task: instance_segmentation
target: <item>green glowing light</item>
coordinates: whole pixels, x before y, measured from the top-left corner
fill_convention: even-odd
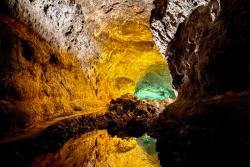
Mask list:
[[[150,87],[146,87],[148,88],[138,90],[135,94],[135,96],[136,96],[140,99],[154,99],[163,100],[167,98],[175,99],[176,98],[174,93],[175,92],[167,88],[160,88]]]
[[[157,140],[147,135],[145,135],[136,139],[138,144],[150,155],[152,155],[156,153],[157,153],[156,150],[156,144]]]
[[[169,71],[162,71],[164,70],[161,71],[151,72],[145,75],[138,83],[134,94],[140,99],[154,99],[163,100],[167,98],[175,99],[176,97],[175,93],[171,86],[172,79],[171,78]]]

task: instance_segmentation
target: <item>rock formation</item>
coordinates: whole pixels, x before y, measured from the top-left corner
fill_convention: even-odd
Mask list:
[[[152,13],[151,23],[156,42],[163,52],[167,59],[173,80],[173,86],[178,90],[178,97],[175,103],[171,104],[159,117],[154,128],[158,137],[157,147],[160,154],[160,158],[162,166],[247,166],[248,162],[249,130],[248,126],[249,110],[249,83],[248,78],[249,74],[248,41],[249,28],[248,23],[248,2],[243,0],[241,1],[212,0],[194,10],[186,18],[182,23],[180,23],[174,36],[169,35],[172,39],[170,43],[164,35],[173,34],[173,29],[168,25],[173,22],[165,19],[173,15],[170,9],[172,5],[171,1],[160,0],[155,2],[157,7]],[[181,2],[177,3],[182,10],[186,10],[185,6],[181,7]],[[197,6],[198,2],[194,1],[193,4]],[[175,20],[176,14],[171,20]]]
[[[154,44],[149,28],[149,20],[150,12],[153,6],[151,1],[137,1],[133,2],[123,1],[62,1],[58,0],[48,1],[37,1],[21,0],[15,1],[8,0],[1,1],[3,20],[5,20],[4,27],[9,24],[13,27],[18,26],[22,29],[27,29],[27,25],[31,30],[23,32],[27,36],[31,36],[28,43],[35,47],[31,47],[35,55],[41,59],[46,59],[50,53],[49,49],[57,52],[56,57],[63,57],[64,63],[71,63],[69,59],[74,59],[73,66],[77,66],[78,72],[73,71],[81,81],[76,81],[72,76],[54,77],[55,73],[48,71],[47,80],[51,80],[50,84],[39,81],[43,79],[38,74],[36,85],[48,89],[57,92],[58,94],[49,94],[50,98],[39,88],[25,87],[28,85],[13,85],[14,89],[25,89],[30,93],[35,90],[37,90],[32,96],[23,94],[23,99],[34,99],[37,101],[27,100],[23,100],[21,104],[26,107],[20,112],[25,114],[24,124],[28,125],[36,122],[71,114],[77,114],[93,109],[88,109],[97,105],[101,108],[106,107],[111,99],[120,97],[122,95],[127,93],[134,94],[138,81],[144,78],[147,73],[153,71],[158,75],[166,75],[166,77],[162,77],[161,82],[166,82],[156,89],[162,89],[162,85],[170,87],[171,81],[166,62],[157,50]],[[43,47],[44,52],[39,50],[40,42],[30,39],[35,37],[40,36],[42,42],[50,44]],[[30,71],[36,72],[35,66],[35,62],[31,61],[29,68]],[[7,113],[11,113],[10,119],[15,113],[14,109],[5,109]],[[74,91],[78,91],[79,97],[74,97]],[[30,54],[28,49],[27,53],[22,53],[24,57]],[[45,94],[40,97],[35,97],[38,93]],[[16,120],[13,118],[13,128],[18,127],[14,125]],[[15,18],[15,23],[7,20]],[[21,32],[13,32],[19,37]],[[13,79],[22,81],[21,78],[15,78],[16,74]],[[51,107],[59,103],[59,107]],[[2,84],[8,84],[5,79]],[[12,48],[5,52],[12,52]],[[45,62],[40,62],[42,67]],[[4,71],[2,75],[8,75]],[[72,103],[71,99],[75,100],[76,102]],[[8,37],[2,36],[3,40]],[[42,102],[47,99],[48,103]],[[46,108],[49,102],[51,105]],[[54,68],[59,68],[56,64]],[[66,72],[71,73],[70,69]],[[63,91],[64,95],[59,94]],[[14,66],[16,62],[12,61]],[[28,121],[33,119],[32,123]],[[25,71],[21,72],[26,75]],[[42,68],[42,71],[47,69]],[[57,97],[62,96],[66,98]]]
[[[6,0],[7,7],[13,16],[27,25],[40,36],[48,42],[53,48],[62,50],[64,52],[69,52],[76,56],[80,62],[85,75],[91,87],[96,93],[97,97],[108,104],[111,99],[119,97],[124,94],[129,93],[133,94],[135,90],[136,84],[146,74],[151,71],[167,71],[167,67],[166,62],[156,48],[150,32],[149,24],[150,12],[153,7],[152,0],[135,1],[117,0],[103,0],[105,1],[89,0],[85,1],[79,0],[53,0],[49,1],[43,0],[20,0],[14,1],[10,0]]]
[[[155,40],[155,42],[160,51],[164,56],[167,52],[167,48],[169,43],[174,37],[178,27],[179,27],[179,24],[184,22],[194,10],[200,6],[206,5],[209,1],[207,0],[191,0],[193,1],[185,0],[181,1],[177,0],[156,0],[154,1],[155,7],[152,12],[151,23],[151,30]]]
[[[66,53],[59,52],[48,46],[46,42],[37,37],[37,35],[32,32],[19,22],[7,17],[0,17],[0,53],[1,57],[0,62],[1,66],[0,75],[0,122],[1,136],[6,132],[14,133],[16,129],[20,129],[28,126],[40,121],[48,120],[60,116],[65,116],[74,113],[87,112],[87,106],[97,107],[95,104],[101,104],[96,97],[94,91],[87,85],[87,81],[81,68],[80,64],[74,56]]]
[[[64,147],[68,152],[64,152],[64,155],[75,152],[67,150],[75,142],[81,144],[76,138],[83,133],[100,128],[104,128],[112,122],[105,124],[106,118],[95,124],[98,119],[89,114],[100,114],[106,111],[110,100],[126,93],[134,93],[137,82],[143,78],[146,74],[153,71],[162,73],[169,78],[162,78],[161,82],[171,82],[166,62],[155,47],[149,27],[149,18],[152,7],[152,1],[91,1],[61,1],[57,0],[43,1],[18,0],[18,1],[7,0],[0,2],[1,26],[0,36],[1,60],[2,67],[1,76],[1,93],[0,120],[1,160],[12,166],[26,166],[35,158],[41,154],[60,156],[61,152],[53,154],[50,152],[55,152]],[[109,161],[107,165],[115,165],[118,156],[120,163],[128,161],[135,166],[160,166],[156,155],[152,156],[147,154],[137,143],[129,150],[122,152],[132,159],[122,158],[120,151],[112,151],[119,146],[105,143],[101,148],[105,146],[110,153],[106,154],[104,150],[99,150],[94,155],[90,152],[98,146],[92,145],[82,153],[90,158],[88,164],[96,165],[107,158]],[[57,159],[44,161],[52,165],[68,165],[63,162],[53,163]],[[87,141],[95,141],[95,135],[88,135],[81,138]],[[105,154],[101,159],[90,159],[96,154]],[[42,159],[37,158],[33,164],[35,167],[38,162],[43,165]],[[134,155],[141,155],[141,159],[133,160]],[[83,127],[75,129],[74,125]],[[83,144],[78,148],[86,148]],[[132,139],[128,144],[134,143]],[[124,111],[118,115],[124,115]],[[78,123],[83,121],[83,125]]]

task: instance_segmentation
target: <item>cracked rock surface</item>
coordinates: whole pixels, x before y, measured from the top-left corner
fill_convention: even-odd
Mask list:
[[[153,36],[155,42],[161,54],[166,55],[169,42],[174,38],[175,34],[180,23],[183,23],[195,9],[201,6],[207,5],[208,1],[209,0],[181,0],[183,1],[175,0],[154,0],[155,8],[152,12],[153,17],[151,17],[151,29]]]

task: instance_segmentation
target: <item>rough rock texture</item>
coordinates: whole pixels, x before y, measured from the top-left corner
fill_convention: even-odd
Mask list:
[[[163,166],[170,166],[174,167],[191,166],[248,166],[249,130],[249,77],[248,38],[249,34],[248,17],[248,1],[244,0],[238,1],[234,0],[230,1],[226,0],[211,0],[205,5],[198,7],[185,19],[183,23],[179,24],[177,32],[169,44],[165,37],[168,34],[172,34],[173,30],[171,27],[165,26],[162,30],[161,25],[168,25],[171,20],[165,20],[170,14],[171,1],[165,1],[161,0],[156,2],[158,8],[153,11],[151,18],[153,31],[164,35],[159,35],[154,33],[156,42],[162,50],[167,58],[170,70],[173,77],[173,85],[178,91],[179,95],[177,99],[173,104],[169,105],[163,113],[159,115],[154,127],[156,138],[158,139],[157,148],[160,153],[159,157]]]
[[[133,94],[135,90],[136,83],[150,71],[167,71],[167,67],[164,58],[160,55],[155,46],[149,28],[149,22],[150,12],[152,8],[152,1],[127,1],[122,0],[118,1],[102,1],[102,3],[98,2],[97,4],[102,4],[102,7],[93,9],[94,12],[91,18],[93,21],[91,28],[93,35],[101,49],[100,56],[100,60],[97,64],[96,73],[96,77],[91,78],[95,84],[95,89],[99,98],[111,100],[119,97],[124,94],[128,93]],[[166,79],[165,82],[169,82]]]
[[[96,40],[92,39],[97,35],[101,35],[104,37],[102,33],[103,28],[113,22],[113,21],[122,17],[130,18],[126,16],[121,16],[122,14],[117,15],[117,11],[127,13],[126,9],[132,11],[132,14],[145,14],[150,12],[150,4],[152,6],[152,0],[130,2],[122,0],[104,0],[106,1],[94,0],[83,1],[79,0],[54,0],[48,1],[44,0],[40,1],[36,0],[5,0],[6,3],[11,13],[29,26],[43,38],[47,40],[52,46],[75,53],[85,63],[98,58],[92,56],[99,56],[96,50]]]
[[[173,90],[171,85],[172,83],[172,80],[171,75],[164,70],[162,71],[154,71],[147,73],[144,77],[139,80],[136,86],[135,92],[134,95],[141,99],[154,99],[163,100],[167,98],[175,99],[177,93]],[[166,82],[166,80],[169,81],[171,81],[171,82]]]
[[[88,107],[96,107],[95,103],[101,104],[97,100],[93,90],[91,90],[87,83],[79,62],[74,56],[64,53],[57,52],[50,47],[35,34],[19,22],[7,17],[0,17],[0,63],[1,65],[0,74],[0,135],[2,135],[8,131],[12,133],[14,132],[16,128],[22,128],[36,122],[41,121],[48,120],[59,116],[63,116],[80,112],[86,112]]]
[[[88,60],[92,56],[97,56],[95,45],[94,45],[86,26],[86,22],[85,15],[84,11],[80,5],[74,1],[70,0],[53,0],[49,1],[45,0],[5,0],[6,3],[12,15],[16,17],[28,25],[37,33],[43,38],[51,44],[54,48],[61,49],[65,51],[71,51],[74,53],[83,55],[85,56],[81,58]]]
[[[157,151],[160,151],[159,156],[162,166],[171,166],[178,167],[193,166],[197,167],[202,166],[206,167],[215,166],[248,166],[249,130],[249,92],[245,93],[237,94],[234,93],[197,101],[192,101],[186,102],[181,99],[170,105],[166,109],[156,120],[155,125],[150,128],[154,129],[150,136],[157,138]]]
[[[248,73],[249,75],[247,52],[248,39],[245,37],[248,33],[248,26],[247,17],[248,11],[242,7],[245,2],[232,3],[232,5],[221,3],[218,1],[212,1],[205,7],[201,7],[196,10],[185,23],[180,26],[174,40],[171,42],[169,52],[168,62],[171,62],[169,66],[172,75],[174,79],[173,85],[178,91],[180,96],[198,97],[211,95],[215,95],[230,91],[240,92],[248,89]],[[189,94],[185,93],[189,90]]]
[[[111,99],[119,97],[124,94],[129,93],[133,94],[135,90],[137,82],[145,76],[149,71],[155,71],[158,75],[159,71],[168,77],[161,80],[167,84],[171,82],[169,71],[167,72],[166,62],[156,49],[149,28],[149,17],[152,6],[152,1],[134,1],[132,2],[120,0],[108,1],[98,1],[94,0],[82,1],[71,1],[53,0],[49,1],[9,0],[0,2],[1,9],[0,14],[16,19],[15,24],[9,23],[1,23],[3,28],[0,37],[2,41],[7,41],[4,28],[8,24],[21,30],[26,29],[30,31],[14,32],[18,37],[22,33],[28,40],[25,44],[1,43],[4,50],[3,63],[11,60],[11,64],[18,65],[20,75],[24,76],[22,79],[16,75],[12,82],[16,82],[13,89],[21,89],[26,92],[21,92],[23,100],[16,100],[22,102],[22,109],[21,113],[26,113],[25,120],[43,120],[58,116],[64,113],[84,112],[89,111],[88,107],[97,105],[104,106],[109,103]],[[18,62],[18,59],[7,60],[12,52],[18,52],[22,50],[23,46],[17,51],[12,45],[26,45],[23,47],[27,50],[22,57],[28,56],[29,65],[26,69],[27,62]],[[9,121],[13,115],[20,115],[18,110],[16,113],[14,107],[10,108],[5,107],[3,115],[9,114]],[[66,68],[67,74],[61,66],[60,61],[67,63],[72,60],[77,64],[77,69],[71,69],[69,64]],[[53,63],[49,67],[54,70],[46,70],[47,57],[51,54]],[[49,81],[42,81],[37,70],[46,71],[46,76]],[[38,36],[44,39],[43,44],[33,39]],[[32,76],[27,69],[35,73],[36,78],[31,79],[27,76]],[[13,123],[6,121],[6,126],[2,126],[2,129],[11,124],[15,124],[16,120],[14,118]],[[9,72],[6,67],[2,75],[7,76]],[[34,52],[35,58],[29,57],[30,52]],[[64,58],[57,61],[57,55]],[[10,81],[3,80],[5,85]],[[78,60],[79,60],[83,73],[81,71]],[[53,55],[50,50],[58,54]],[[14,27],[12,31],[18,31]],[[15,94],[15,92],[9,92],[9,94]],[[20,20],[24,24],[19,24]],[[5,90],[4,85],[1,89]],[[77,91],[78,96],[74,94]],[[50,45],[45,44],[47,41]],[[61,113],[56,115],[53,113]],[[29,118],[31,114],[33,118]],[[41,49],[38,47],[45,47]]]
[[[208,0],[180,0],[182,1],[176,0],[155,0],[154,3],[155,7],[153,11],[152,12],[153,17],[151,17],[151,29],[153,36],[155,42],[160,52],[164,55],[166,54],[167,48],[169,43],[174,37],[178,27],[180,23],[183,23],[186,19],[194,10],[200,6],[206,5],[208,2]]]
[[[27,166],[28,161],[38,155],[60,149],[69,139],[98,128],[103,128],[107,126],[107,118],[102,121],[93,117],[84,117],[79,121],[79,116],[88,113],[98,113],[99,108],[109,103],[112,98],[119,97],[125,93],[134,93],[136,83],[147,73],[151,71],[161,71],[168,76],[166,62],[156,49],[149,28],[149,17],[152,6],[152,0],[139,1],[109,0],[102,1],[92,0],[81,1],[75,0],[5,0],[0,2],[0,14],[7,15],[7,23],[1,22],[0,43],[2,51],[1,62],[3,66],[1,76],[1,89],[0,128],[1,142],[10,142],[1,146],[1,160],[12,166]],[[144,158],[138,160],[136,166],[144,166],[143,161],[149,157],[141,151],[125,154],[131,157],[136,154]],[[59,159],[46,159],[54,166],[54,161]],[[121,116],[126,115],[127,109],[118,115]],[[120,164],[127,158],[121,156]],[[169,82],[166,77],[162,82]],[[44,39],[36,40],[38,36]],[[8,73],[13,69],[13,75]],[[144,114],[138,111],[136,115]],[[114,121],[120,121],[116,116]],[[63,123],[56,124],[61,119]],[[112,157],[119,162],[115,157],[116,152]],[[20,131],[15,130],[26,127]],[[15,19],[15,24],[10,20]],[[63,165],[67,166],[67,162]]]
[[[111,135],[128,136],[133,136],[137,137],[141,136],[145,133],[148,132],[149,136],[151,133],[150,129],[155,120],[158,116],[165,108],[165,107],[173,102],[173,100],[169,99],[160,102],[156,100],[138,100],[135,96],[126,95],[119,98],[111,101],[109,108],[109,110],[104,116],[105,118],[108,122],[108,130]]]
[[[5,0],[8,8],[11,14],[29,26],[38,34],[53,46],[54,48],[73,53],[81,62],[83,70],[91,88],[96,92],[96,96],[104,101],[108,104],[111,99],[117,98],[126,93],[134,93],[136,84],[147,72],[161,70],[167,70],[166,63],[156,48],[149,29],[149,23],[150,13],[153,7],[152,0],[133,1],[119,0],[52,0],[48,1],[44,0]]]

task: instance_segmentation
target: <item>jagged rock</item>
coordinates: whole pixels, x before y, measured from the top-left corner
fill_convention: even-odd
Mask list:
[[[181,0],[183,1],[175,0],[156,0],[154,1],[155,7],[153,11],[152,10],[151,25],[151,29],[153,36],[155,42],[160,52],[164,55],[166,55],[169,42],[174,38],[176,32],[178,27],[179,27],[179,24],[184,22],[194,10],[200,6],[204,6],[205,5],[210,1],[206,0]]]
[[[120,98],[111,101],[110,103],[109,110],[104,116],[105,116],[107,121],[108,121],[109,127],[107,128],[110,134],[114,135],[125,136],[134,136],[138,137],[143,135],[143,134],[147,132],[151,134],[150,130],[151,125],[158,116],[163,110],[165,107],[171,103],[171,100],[166,100],[161,102],[153,100],[140,100],[136,99],[136,97],[129,95],[125,95]]]
[[[169,67],[174,80],[173,85],[178,90],[179,96],[199,97],[203,95],[207,96],[220,94],[229,91],[233,91],[240,92],[245,90],[249,87],[247,77],[249,73],[247,61],[247,47],[248,39],[243,37],[243,34],[248,34],[248,25],[246,20],[247,16],[247,11],[242,7],[245,2],[239,2],[232,6],[224,3],[223,1],[210,1],[206,7],[200,7],[192,13],[187,21],[180,26],[174,38],[169,47],[168,56]],[[239,54],[239,58],[234,57]]]
[[[178,14],[179,9],[184,9],[192,13],[184,17],[176,30],[166,25],[173,23],[171,19],[165,20],[170,17],[175,11],[170,10],[172,1],[159,0],[154,3],[158,4],[152,14],[151,22],[156,42],[168,60],[170,71],[173,77],[173,85],[178,91],[178,96],[177,100],[163,111],[155,121],[153,136],[157,137],[157,149],[160,153],[160,158],[162,166],[182,167],[189,166],[248,166],[249,126],[249,83],[248,78],[249,74],[248,63],[248,16],[248,2],[245,0],[242,1],[212,0],[201,6],[188,10],[179,2],[179,7],[175,8]],[[166,37],[169,34],[175,34],[174,36]],[[175,17],[172,19],[176,25]]]

